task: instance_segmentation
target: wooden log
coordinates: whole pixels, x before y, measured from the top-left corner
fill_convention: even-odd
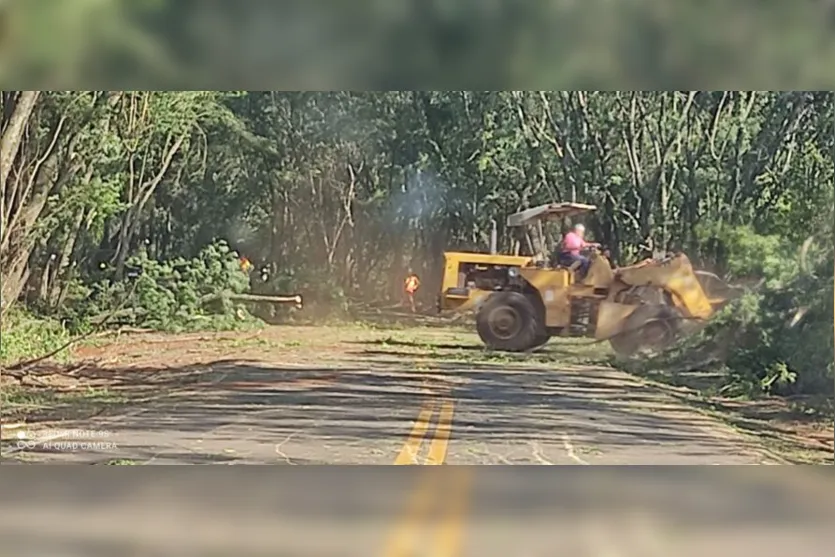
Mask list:
[[[282,304],[287,303],[299,305],[302,305],[302,295],[265,295],[243,294],[231,294],[227,297],[231,300],[236,301],[261,302]]]

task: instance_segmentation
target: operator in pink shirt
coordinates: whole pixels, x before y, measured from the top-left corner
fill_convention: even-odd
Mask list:
[[[584,238],[585,232],[585,227],[581,224],[576,224],[571,231],[566,234],[561,243],[557,261],[561,266],[569,267],[579,260],[580,264],[578,278],[584,277],[589,269],[590,263],[589,258],[581,254],[582,251],[590,247],[599,247],[599,244],[586,242]]]

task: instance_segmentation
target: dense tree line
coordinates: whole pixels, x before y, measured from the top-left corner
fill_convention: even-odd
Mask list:
[[[2,93],[0,266],[4,315],[21,299],[41,312],[59,315],[94,298],[90,290],[105,281],[112,285],[124,280],[130,257],[184,262],[205,256],[207,246],[221,239],[270,271],[272,291],[298,289],[314,300],[354,298],[382,300],[396,296],[405,271],[411,266],[424,277],[424,290],[434,294],[444,249],[485,249],[494,222],[498,227],[501,250],[517,250],[519,238],[503,228],[506,214],[551,200],[575,200],[600,206],[586,223],[596,239],[609,246],[618,263],[627,263],[654,251],[685,251],[701,264],[741,278],[766,277],[773,292],[787,292],[795,281],[805,280],[804,299],[786,303],[822,310],[819,353],[832,355],[832,280],[833,223],[833,94],[824,92],[531,92],[525,91],[375,92],[145,92],[111,91],[63,92],[7,91]]]

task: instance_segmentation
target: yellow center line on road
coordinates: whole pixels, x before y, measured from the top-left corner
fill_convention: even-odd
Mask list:
[[[408,502],[405,514],[395,528],[383,552],[383,557],[411,557],[416,553],[415,548],[419,546],[420,541],[418,537],[421,519],[430,511],[434,496],[437,492],[436,486],[440,474],[424,474],[424,477],[417,487],[412,493]]]
[[[443,471],[439,470],[423,472],[424,478],[410,496],[405,515],[398,523],[383,552],[383,557],[411,557],[421,554],[431,557],[459,557],[463,552],[464,524],[472,480],[472,472],[469,468],[455,467]],[[433,521],[434,510],[438,513]],[[424,532],[431,535],[419,535]]]
[[[446,457],[448,445],[451,434],[454,405],[453,400],[445,400],[441,408],[435,436],[431,442],[427,462],[428,465],[440,465],[444,463]]]
[[[462,553],[463,545],[464,520],[467,509],[472,477],[472,471],[468,468],[456,467],[445,473],[452,484],[446,492],[448,501],[447,512],[442,516],[434,538],[434,544],[429,548],[428,557],[456,557]]]
[[[437,403],[433,400],[431,400],[424,405],[419,414],[408,438],[394,462],[395,465],[414,465],[418,464],[418,453],[429,426],[430,421],[434,413]]]
[[[436,557],[456,557],[461,553],[464,517],[466,511],[471,472],[464,468],[454,468],[447,471],[424,472],[424,477],[410,496],[405,514],[398,523],[385,548],[384,557],[411,557],[420,553]],[[417,456],[436,410],[438,414],[437,425],[431,439],[426,465],[443,465],[447,455],[455,406],[453,400],[446,398],[431,400],[422,407],[412,431],[394,464],[417,464]],[[434,526],[432,536],[420,536],[421,531]]]

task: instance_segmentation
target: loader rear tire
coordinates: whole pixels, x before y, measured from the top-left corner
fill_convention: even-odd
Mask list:
[[[534,339],[532,346],[530,348],[531,350],[542,347],[544,345],[551,339],[551,335],[546,332],[539,332]]]
[[[519,292],[495,292],[488,297],[480,308],[476,318],[477,331],[482,341],[490,348],[497,350],[511,352],[519,352],[532,349],[539,336],[535,308],[529,299]]]

